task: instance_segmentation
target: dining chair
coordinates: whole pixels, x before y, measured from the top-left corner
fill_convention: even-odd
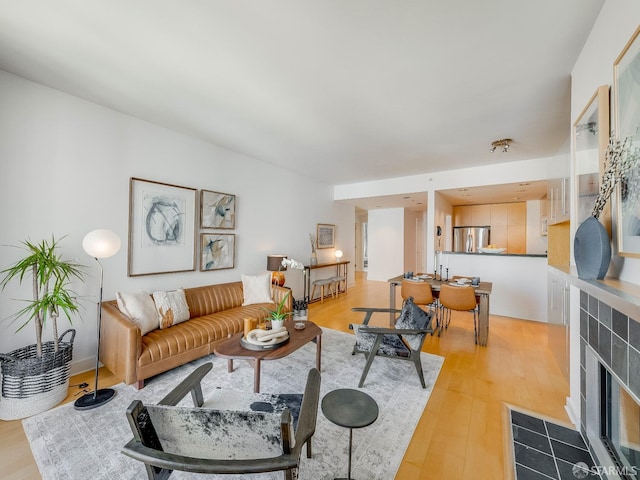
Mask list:
[[[442,311],[442,324],[444,329],[448,328],[451,318],[451,310],[473,312],[474,330],[474,338],[476,345],[478,338],[477,324],[478,322],[478,303],[476,298],[475,289],[471,286],[454,286],[445,284],[440,287],[439,301]],[[439,335],[442,331],[441,328]]]

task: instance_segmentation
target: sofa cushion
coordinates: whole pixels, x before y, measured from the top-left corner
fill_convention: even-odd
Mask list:
[[[158,315],[151,295],[145,292],[127,293],[117,292],[116,296],[116,300],[119,310],[131,320],[135,324],[141,329],[141,335],[145,335],[149,332],[158,328],[159,322]]]
[[[167,328],[190,319],[189,308],[186,301],[185,293],[183,289],[178,289],[174,291],[161,291],[152,293],[158,315],[160,328]]]
[[[257,275],[247,275],[241,274],[243,289],[244,300],[242,304],[243,306],[262,303],[272,303],[271,288],[271,272]]]

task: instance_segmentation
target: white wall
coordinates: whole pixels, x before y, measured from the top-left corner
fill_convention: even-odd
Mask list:
[[[91,277],[73,287],[85,299],[81,318],[73,319],[77,333],[74,350],[75,372],[81,363],[89,368],[95,357],[95,301],[98,286],[95,262],[82,251],[81,242],[84,235],[95,228],[107,228],[117,232],[124,245],[117,255],[104,261],[104,298],[113,299],[117,291],[150,291],[240,280],[240,274],[265,271],[267,253],[284,253],[307,264],[310,254],[309,233],[315,233],[317,223],[336,223],[336,245],[345,251],[345,260],[353,251],[353,213],[335,211],[331,186],[285,171],[194,138],[137,119],[0,71],[0,157],[2,164],[0,179],[0,198],[4,207],[0,232],[0,269],[19,259],[19,250],[6,247],[27,239],[38,241],[53,234],[57,238],[67,235],[62,242],[64,257],[77,259],[90,267]],[[236,267],[228,270],[127,277],[127,243],[130,176],[183,186],[237,194]],[[15,325],[4,323],[0,343],[0,353],[34,343],[35,338],[31,324],[14,336]],[[14,299],[32,297],[29,283],[21,287],[12,283],[0,296],[0,319],[6,319],[21,307]],[[288,271],[286,283],[294,287],[294,296],[302,296],[302,275],[300,271]],[[319,251],[320,261],[332,260],[334,249]]]
[[[636,29],[640,18],[640,3],[636,0],[607,0],[604,5],[577,61],[572,72],[572,91],[571,124],[573,124],[599,86],[613,84],[613,63],[629,40]],[[578,290],[571,287],[570,376],[570,386],[571,392],[567,402],[567,408],[573,419],[579,421],[580,403],[579,310]],[[610,271],[620,269],[620,279],[640,285],[640,259],[613,257]],[[572,230],[577,228],[576,222],[572,218]]]
[[[479,276],[481,280],[492,282],[492,293],[490,297],[490,314],[546,322],[547,318],[547,259],[543,257],[510,256],[506,255],[443,254],[443,264],[449,268],[449,279],[454,275],[469,276]]]
[[[404,261],[404,209],[399,208],[381,209],[370,210],[368,216],[368,271],[367,280],[385,281],[403,273]]]
[[[416,221],[424,219],[424,212],[405,209],[404,214],[404,232],[403,236],[404,240],[404,263],[402,272],[397,273],[399,274],[405,271],[416,271],[417,257],[417,245],[416,241],[417,237]]]
[[[542,201],[537,200],[527,202],[527,209],[526,252],[529,254],[543,254],[547,253],[547,236],[541,235],[541,215]]]

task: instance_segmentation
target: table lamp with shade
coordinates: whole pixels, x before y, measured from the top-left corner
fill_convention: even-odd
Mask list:
[[[267,270],[272,272],[272,284],[280,286],[284,286],[285,282],[285,276],[283,272],[287,270],[287,266],[282,264],[282,261],[288,257],[285,255],[277,254],[279,255],[267,255]]]
[[[95,259],[98,264],[100,271],[100,285],[99,298],[97,304],[97,342],[94,391],[86,394],[79,398],[74,403],[75,410],[86,410],[98,407],[112,400],[116,393],[114,389],[108,388],[98,390],[99,355],[100,347],[101,321],[101,308],[103,293],[103,269],[99,259],[104,258],[108,258],[114,255],[119,251],[121,244],[120,238],[113,231],[102,229],[90,231],[84,238],[82,244],[84,251]]]

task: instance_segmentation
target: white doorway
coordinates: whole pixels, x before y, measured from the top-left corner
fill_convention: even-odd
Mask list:
[[[416,219],[416,264],[414,272],[419,273],[425,272],[424,261],[424,219]]]

